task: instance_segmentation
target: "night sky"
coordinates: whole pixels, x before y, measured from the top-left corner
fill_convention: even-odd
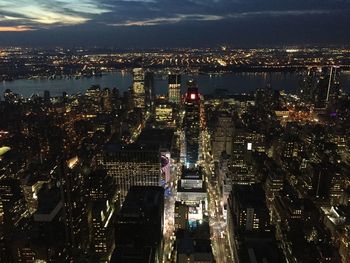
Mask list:
[[[273,45],[287,45],[308,44],[327,45],[331,44],[340,45],[350,44],[350,0],[138,0],[0,0],[0,45],[47,46],[86,46],[146,48],[155,47],[203,47],[224,44],[240,47],[255,47]]]

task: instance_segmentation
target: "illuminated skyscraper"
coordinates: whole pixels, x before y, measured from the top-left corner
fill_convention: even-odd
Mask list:
[[[186,145],[186,166],[193,166],[197,163],[199,154],[199,146],[200,124],[200,99],[196,82],[192,81],[187,81],[187,92],[185,102],[185,109],[184,126]]]
[[[169,102],[177,104],[180,104],[181,100],[181,75],[176,75],[172,74],[168,76],[168,88],[169,88],[168,92]]]
[[[145,89],[145,73],[143,69],[141,68],[135,68],[133,71],[133,97],[134,107],[144,109],[145,107],[146,92]]]
[[[89,234],[90,242],[90,250],[95,257],[96,262],[100,260],[99,262],[109,262],[111,256],[114,249],[115,240],[114,239],[114,205],[115,185],[113,181],[113,178],[107,175],[106,171],[102,170],[96,170],[89,175],[88,184],[88,198],[89,196],[88,213]]]
[[[154,73],[152,72],[146,72],[145,75],[145,82],[144,80],[145,86],[144,84],[145,90],[145,108],[149,110],[153,108],[155,96],[154,83]]]
[[[69,248],[69,253],[72,258],[74,258],[78,255],[80,255],[86,251],[88,244],[88,235],[87,212],[86,185],[86,174],[87,172],[86,167],[80,159],[76,156],[67,161],[67,163],[62,165],[62,177],[60,183],[63,192],[61,192],[64,204],[64,216],[66,228],[66,243]]]
[[[337,97],[339,94],[339,82],[337,79],[337,72],[336,68],[331,67],[330,69],[326,68],[323,69],[321,75],[318,79],[316,87],[314,93],[314,100],[315,108],[325,108],[330,105],[329,104],[330,102],[335,101]]]
[[[126,146],[112,145],[108,145],[102,157],[99,161],[104,167],[106,170],[108,175],[114,177],[120,206],[124,200],[125,197],[131,186],[160,186],[161,172],[159,148],[155,149],[151,149],[150,147],[145,147],[141,145],[131,144]]]
[[[113,234],[114,230],[114,226],[113,222],[114,218],[114,208],[112,204],[108,201],[99,200],[91,203],[91,207],[89,210],[89,231],[91,249],[96,257],[102,262],[109,262],[113,252],[114,248],[114,236]]]

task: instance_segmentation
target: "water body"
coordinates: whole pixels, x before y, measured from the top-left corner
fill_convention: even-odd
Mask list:
[[[297,90],[300,77],[297,73],[280,73],[272,72],[270,73],[232,73],[221,75],[209,75],[203,74],[191,76],[187,75],[182,75],[182,92],[186,89],[185,84],[187,80],[192,79],[196,80],[201,94],[211,94],[217,89],[225,89],[232,93],[241,93],[254,91],[258,88],[268,85],[275,89],[284,90],[287,92],[294,92]],[[17,80],[9,82],[0,82],[0,96],[2,96],[5,89],[9,89],[26,97],[36,94],[42,95],[45,90],[49,90],[52,96],[58,96],[65,92],[69,94],[84,93],[86,89],[95,84],[99,85],[103,88],[107,87],[110,88],[116,87],[122,92],[127,90],[132,84],[132,73],[112,72],[101,77],[91,78],[70,79],[40,80]],[[166,77],[156,76],[155,83],[155,89],[157,94],[167,94],[167,81]],[[341,88],[350,93],[350,72],[343,72],[340,77]]]

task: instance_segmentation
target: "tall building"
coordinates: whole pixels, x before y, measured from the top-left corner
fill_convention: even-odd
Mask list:
[[[134,262],[151,263],[162,262],[163,246],[163,240],[164,208],[164,190],[162,187],[140,186],[135,186],[130,188],[122,207],[116,218],[116,230],[115,234],[116,240],[116,248],[113,256],[111,262]]]
[[[159,186],[161,181],[161,165],[159,147],[146,147],[142,145],[132,144],[127,146],[113,145],[108,145],[102,157],[99,161],[104,167],[108,175],[114,177],[116,185],[116,190],[118,194],[118,200],[120,207],[124,199],[131,186]]]
[[[108,262],[111,258],[114,248],[114,240],[115,242],[113,231],[114,233],[114,209],[113,204],[108,201],[98,200],[91,203],[91,207],[89,209],[89,228],[90,244],[90,248],[94,256],[100,262]]]
[[[270,85],[265,86],[267,87],[257,89],[256,91],[255,98],[255,104],[259,110],[270,110],[272,106],[271,104],[271,100],[273,95],[273,91]]]
[[[252,185],[234,185],[229,199],[229,214],[237,231],[259,232],[270,231],[269,218],[269,212],[266,206],[265,197],[265,192],[260,184],[254,184]]]
[[[62,213],[64,205],[62,198],[61,191],[55,184],[46,183],[39,191],[37,195],[38,201],[38,208],[33,216],[32,233],[30,234],[29,243],[31,248],[35,251],[36,258],[40,263],[40,259],[46,262],[58,262],[67,260],[67,253],[66,234],[65,230],[67,229],[64,218],[65,218],[64,214]]]
[[[172,106],[168,104],[157,104],[155,108],[155,121],[157,125],[158,126],[166,128],[169,127],[174,127],[175,124],[174,119],[174,115]]]
[[[300,97],[303,101],[308,103],[313,102],[313,99],[315,88],[317,84],[318,73],[317,68],[313,67],[308,69],[307,73],[303,76],[299,84],[299,88],[298,92]]]
[[[234,137],[233,143],[232,156],[233,163],[238,166],[246,164],[250,162],[251,158],[252,147],[252,143],[250,139],[249,133],[246,132],[241,130],[236,130]]]
[[[318,79],[316,87],[314,93],[314,98],[315,108],[326,108],[329,104],[331,102],[335,100],[339,94],[339,83],[337,79],[337,72],[336,68],[332,67],[329,69],[323,69],[321,75]]]
[[[145,81],[145,73],[143,69],[141,68],[137,68],[133,69],[133,89],[132,87],[133,95],[133,99],[134,107],[137,108],[145,109],[146,98]]]
[[[181,75],[170,74],[168,77],[168,94],[169,102],[176,104],[180,104],[181,100]]]
[[[6,232],[10,233],[14,228],[18,227],[21,221],[25,218],[28,213],[27,202],[26,204],[24,193],[19,180],[15,179],[8,178],[4,178],[0,180],[0,197],[3,207],[3,218]]]
[[[218,118],[218,120],[215,131],[214,131],[212,143],[212,152],[214,159],[218,160],[223,152],[225,152],[230,155],[232,154],[232,150],[233,138],[234,127],[232,119],[232,117],[227,114],[221,114]]]
[[[50,97],[51,99],[50,95],[50,91],[49,90],[45,90],[43,95],[44,101],[45,102],[47,103],[50,102]]]
[[[154,80],[154,73],[152,72],[146,72],[145,75],[145,86],[144,84],[145,90],[145,105],[146,109],[151,110],[153,109],[155,97]]]
[[[62,197],[64,204],[65,221],[67,238],[66,242],[70,252],[70,256],[74,258],[85,253],[88,245],[88,232],[87,215],[86,184],[86,171],[83,162],[77,157],[73,157],[67,161],[67,163],[62,164],[62,177],[60,182],[62,189]]]
[[[18,228],[20,228],[27,214],[27,205],[25,201],[24,195],[19,181],[15,179],[5,178],[0,180],[0,247],[0,262],[16,262],[11,257],[11,256],[15,259],[15,251],[17,247],[14,240],[14,234]]]
[[[187,90],[185,102],[184,130],[185,134],[186,161],[186,166],[193,166],[197,163],[199,156],[199,147],[200,125],[200,99],[197,85],[195,81],[192,80],[187,82]]]
[[[100,86],[98,85],[93,85],[86,90],[85,94],[87,105],[90,111],[94,112],[98,112],[101,111],[102,101],[102,95],[101,97],[102,92]]]
[[[90,245],[90,249],[97,262],[98,261],[103,262],[108,262],[111,258],[115,245],[114,232],[115,209],[114,205],[115,185],[113,181],[113,178],[107,175],[106,171],[102,170],[96,170],[90,174],[87,186],[89,199],[88,212],[89,235]]]
[[[4,101],[7,103],[12,104],[16,104],[18,103],[23,99],[21,95],[18,94],[13,92],[12,90],[8,89],[7,88],[4,92],[3,97],[4,95]]]

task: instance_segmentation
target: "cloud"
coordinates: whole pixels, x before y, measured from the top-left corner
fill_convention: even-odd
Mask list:
[[[85,22],[89,20],[88,18],[81,16],[62,13],[51,11],[40,7],[32,6],[23,6],[25,7],[20,7],[16,8],[15,12],[12,13],[16,14],[24,16],[23,17],[28,19],[28,21],[46,25],[57,24],[67,25],[80,24]]]
[[[15,21],[17,20],[30,25],[38,27],[52,25],[75,25],[85,23],[93,18],[94,15],[99,15],[110,11],[107,7],[98,5],[94,2],[90,0],[55,0],[51,1],[41,0],[20,0],[14,1],[0,0],[0,12],[3,16],[2,21]]]
[[[109,8],[110,6],[98,4],[98,1],[85,0],[81,1],[77,0],[56,0],[56,2],[60,4],[64,9],[78,13],[89,14],[101,14],[106,13],[111,11]]]
[[[190,14],[178,14],[173,17],[159,17],[150,19],[138,20],[128,20],[124,22],[121,23],[109,24],[111,26],[152,26],[168,24],[173,24],[186,21],[212,21],[221,20],[225,18],[223,16],[213,15]]]
[[[21,25],[17,26],[0,26],[0,32],[16,32],[31,31],[34,29],[32,28],[24,25]]]
[[[222,24],[249,23],[257,18],[262,21],[267,19],[290,20],[297,16],[301,18],[313,19],[315,26],[319,23],[317,16],[337,16],[337,20],[343,17],[350,17],[350,2],[333,0],[285,0],[281,1],[271,0],[0,0],[0,26],[2,31],[24,31],[46,29],[55,29],[59,27],[71,31],[84,29],[85,32],[103,28],[107,30],[128,30],[132,27],[145,29],[145,27],[155,28],[161,25],[175,25],[179,26],[200,25],[206,26],[210,24],[217,25],[222,20]],[[217,27],[214,31],[220,30]]]
[[[235,18],[237,19],[249,17],[266,16],[276,16],[274,17],[281,16],[293,16],[314,15],[321,15],[326,14],[333,13],[340,10],[332,10],[334,11],[326,10],[265,10],[263,11],[257,11],[249,12],[235,13],[229,14],[225,17],[230,18]]]
[[[173,24],[186,22],[193,21],[217,21],[227,19],[242,19],[247,18],[269,16],[269,17],[286,16],[318,15],[328,14],[332,11],[326,10],[270,10],[264,10],[266,11],[243,12],[231,13],[222,15],[202,14],[177,14],[172,17],[159,17],[151,18],[136,20],[127,20],[119,23],[107,24],[113,26],[154,26],[168,24]]]

